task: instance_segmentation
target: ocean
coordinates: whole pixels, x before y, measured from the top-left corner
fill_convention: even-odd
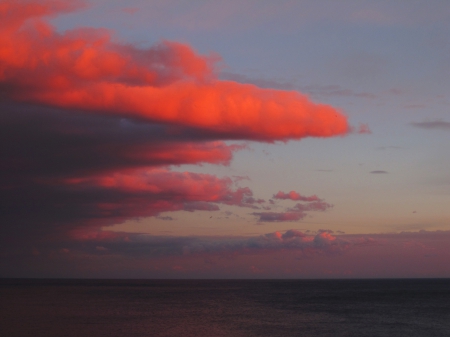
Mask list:
[[[41,337],[88,336],[99,337],[132,336],[206,336],[210,337],[231,336],[393,336],[450,336],[450,279],[324,280],[25,280],[1,279],[0,284],[0,336]]]

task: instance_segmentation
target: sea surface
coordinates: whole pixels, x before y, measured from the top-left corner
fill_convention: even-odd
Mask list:
[[[97,337],[130,336],[303,336],[450,336],[450,279],[344,280],[22,280],[0,279],[0,336],[38,337],[91,336]]]

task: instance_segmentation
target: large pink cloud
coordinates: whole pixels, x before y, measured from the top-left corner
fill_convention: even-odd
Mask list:
[[[314,103],[299,92],[264,89],[251,85],[215,79],[213,68],[213,57],[197,55],[189,46],[173,42],[163,42],[146,50],[112,42],[111,32],[84,28],[60,34],[44,21],[37,18],[71,7],[64,0],[40,3],[30,1],[27,6],[14,2],[2,1],[2,12],[9,17],[8,24],[0,30],[0,80],[9,87],[8,96],[17,101],[37,102],[64,108],[76,108],[98,113],[115,114],[157,122],[197,127],[233,138],[252,139],[268,141],[295,139],[311,136],[326,137],[346,134],[349,130],[347,118],[333,107]]]
[[[315,103],[299,92],[260,88],[254,85],[216,79],[215,62],[221,57],[215,54],[199,55],[190,45],[164,40],[145,50],[118,40],[112,31],[82,27],[60,33],[45,20],[84,7],[84,2],[63,0],[23,1],[0,0],[0,132],[2,139],[0,146],[0,245],[2,250],[58,240],[69,235],[90,235],[101,228],[131,219],[160,216],[164,212],[187,211],[217,211],[223,205],[252,208],[256,212],[264,207],[265,200],[255,195],[249,187],[234,187],[231,178],[175,171],[176,166],[186,164],[203,164],[230,165],[234,152],[247,148],[235,140],[248,140],[268,142],[293,140],[308,137],[328,137],[344,135],[352,131],[346,116],[332,106]],[[309,206],[295,206],[284,214],[259,212],[263,218],[300,220],[309,211],[321,211],[328,207],[319,199],[299,197],[295,200],[308,202]]]

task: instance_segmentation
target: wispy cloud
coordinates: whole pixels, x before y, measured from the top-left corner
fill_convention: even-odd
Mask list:
[[[342,86],[338,85],[308,85],[306,86],[300,86],[299,89],[313,96],[321,98],[334,96],[349,97],[363,98],[370,99],[374,99],[378,97],[374,94],[366,92],[356,92],[352,90],[346,88],[342,88]]]
[[[394,150],[398,150],[403,149],[403,147],[397,146],[379,146],[381,147],[377,147],[376,150],[383,150],[381,151],[393,149]]]
[[[281,90],[299,90],[298,86],[296,85],[294,81],[282,80],[278,79],[262,78],[252,77],[240,74],[228,72],[220,72],[220,78],[224,80],[229,80],[241,83],[247,83],[256,85],[262,88],[271,88]]]
[[[425,129],[436,130],[450,130],[450,123],[440,119],[436,120],[427,121],[419,122],[414,122],[410,123],[412,126]]]

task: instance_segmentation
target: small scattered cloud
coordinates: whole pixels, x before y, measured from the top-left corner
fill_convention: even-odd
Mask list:
[[[170,216],[157,216],[156,218],[161,220],[170,221],[174,220],[174,218]]]
[[[349,132],[353,134],[372,134],[372,132],[369,127],[368,124],[362,123],[357,127],[351,126],[349,128]]]
[[[138,12],[139,10],[139,8],[133,7],[125,7],[127,8],[122,8],[122,12],[132,15]]]
[[[296,212],[317,211],[321,211],[323,212],[332,207],[334,206],[328,203],[327,203],[322,200],[318,200],[310,203],[304,204],[297,203],[294,207],[288,209],[289,211]]]
[[[282,90],[296,90],[298,89],[295,83],[292,81],[276,79],[272,79],[252,77],[240,74],[228,72],[220,72],[220,78],[224,80],[228,80],[233,81],[240,83],[244,83],[253,84],[259,87],[264,88],[268,88]]]
[[[283,212],[255,212],[250,214],[258,217],[258,223],[265,222],[274,222],[297,221],[304,218],[309,214],[306,212],[316,211],[323,212],[334,206],[328,203],[327,203],[315,195],[307,197],[303,196],[294,191],[287,193],[281,192],[281,191],[274,195],[274,199],[279,199],[286,200],[286,199],[298,201],[303,201],[307,203],[297,203],[295,206],[288,208]],[[266,210],[271,209],[267,207]]]
[[[386,174],[389,172],[382,170],[375,170],[370,172],[372,174]]]
[[[392,95],[396,95],[396,96],[404,94],[404,91],[402,89],[396,88],[392,88],[388,90],[388,93]]]
[[[370,99],[374,99],[378,97],[374,94],[366,92],[356,92],[349,89],[343,88],[339,85],[308,85],[306,86],[300,86],[299,88],[300,90],[309,94],[312,96],[321,97],[330,97],[334,96],[347,97],[352,97]]]
[[[403,149],[402,147],[396,146],[379,146],[381,147],[377,147],[376,150],[380,150],[384,151],[385,150],[389,150],[391,149],[396,150]]]
[[[409,105],[405,105],[404,108],[409,109],[421,109],[427,107],[423,104],[407,104]]]
[[[296,211],[294,212],[255,212],[251,214],[258,217],[259,217],[258,222],[278,222],[293,221],[297,221],[303,219],[307,214],[303,212],[300,212]]]
[[[434,130],[432,129],[439,130],[450,130],[450,122],[447,122],[441,119],[437,119],[437,120],[426,121],[420,122],[413,122],[409,124],[413,126],[424,129]]]
[[[360,124],[359,127],[358,127],[356,132],[359,134],[372,134],[372,132],[367,124]]]
[[[318,201],[322,200],[315,195],[309,196],[303,196],[301,195],[297,192],[292,190],[291,192],[285,193],[281,191],[280,191],[276,194],[273,195],[273,198],[276,199],[286,200],[287,199],[297,201],[303,201],[310,202],[314,201]]]
[[[232,178],[235,184],[239,182],[244,180],[248,181],[252,180],[248,177],[250,176],[232,176]]]

